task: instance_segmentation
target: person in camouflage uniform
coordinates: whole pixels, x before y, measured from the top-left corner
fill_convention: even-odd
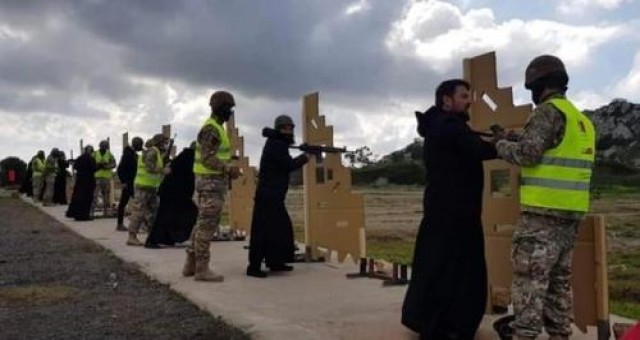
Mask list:
[[[218,228],[230,177],[234,179],[240,175],[239,169],[231,164],[231,155],[229,139],[223,125],[231,117],[235,103],[233,96],[229,93],[224,91],[216,91],[210,99],[211,114],[199,132],[197,137],[194,170],[196,178],[195,186],[198,197],[197,203],[199,211],[197,221],[191,235],[191,243],[187,249],[187,256],[183,271],[183,276],[194,276],[195,280],[204,281],[220,282],[224,280],[223,276],[215,273],[209,269],[210,253],[210,244]]]
[[[589,207],[589,186],[595,148],[595,132],[590,121],[565,98],[569,78],[561,60],[553,56],[544,55],[532,60],[525,73],[525,87],[532,92],[532,100],[537,106],[529,118],[518,141],[508,141],[506,133],[500,128],[494,130],[498,156],[508,162],[522,167],[520,194],[521,204],[521,217],[513,236],[512,259],[514,274],[512,285],[512,296],[515,318],[511,325],[516,339],[534,339],[541,333],[543,325],[551,339],[568,339],[572,332],[573,313],[571,283],[573,249],[579,224]]]
[[[112,171],[116,166],[115,157],[109,152],[109,143],[106,139],[99,143],[99,150],[95,151],[93,156],[96,162],[97,170],[95,174],[96,182],[96,188],[94,192],[94,206],[98,201],[98,197],[102,195],[103,216],[107,217],[108,210],[111,205],[111,199],[110,201],[111,191]]]
[[[129,218],[130,223],[128,228],[129,234],[126,244],[132,246],[142,246],[143,244],[137,237],[140,227],[144,224],[150,231],[158,205],[158,200],[157,191],[162,179],[163,175],[168,170],[165,170],[163,156],[165,152],[168,139],[161,134],[155,134],[153,138],[147,141],[145,145],[146,148],[138,160],[138,165],[136,175],[134,182],[134,196],[131,207],[131,214]]]
[[[42,191],[44,178],[43,179],[43,175],[45,168],[45,155],[44,151],[40,150],[31,160],[32,174],[32,191],[33,193],[32,198],[35,203],[40,202],[40,195]]]
[[[57,148],[53,148],[50,153],[50,155],[46,158],[43,176],[45,184],[45,189],[43,197],[43,206],[53,206],[53,201],[55,179],[59,170],[58,168],[59,162],[58,163],[59,151]]]

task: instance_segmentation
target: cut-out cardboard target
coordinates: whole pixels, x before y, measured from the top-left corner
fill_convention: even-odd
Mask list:
[[[257,182],[257,171],[255,167],[250,166],[249,159],[245,154],[244,137],[240,136],[239,131],[235,123],[235,119],[232,115],[230,119],[226,124],[230,142],[232,155],[234,159],[233,161],[240,169],[242,175],[236,179],[231,181],[231,189],[229,192],[228,204],[229,212],[229,221],[231,229],[242,231],[249,235],[251,227],[254,202],[254,198]]]
[[[362,195],[351,191],[351,171],[342,165],[342,155],[338,153],[326,153],[320,163],[313,156],[303,169],[304,183],[305,241],[308,248],[308,255],[315,259],[320,257],[323,250],[337,253],[338,261],[342,262],[349,254],[354,261],[365,255],[364,204]],[[319,114],[319,93],[313,93],[304,96],[302,117],[303,131],[303,141],[311,145],[333,146],[333,127],[326,124],[326,118]]]
[[[496,307],[506,307],[510,302],[510,294],[512,275],[512,268],[510,256],[513,230],[519,219],[519,168],[500,160],[485,161],[485,187],[483,195],[483,213],[482,218],[484,229],[489,287],[489,297],[487,307],[489,313]],[[599,330],[599,338],[604,338],[608,332],[608,321],[609,317],[608,304],[606,245],[606,239],[604,217],[600,215],[588,215],[581,225],[574,250],[572,279],[575,323],[584,333],[587,326],[597,326]],[[496,62],[495,53],[489,53],[464,60],[464,78],[471,84],[473,101],[470,110],[470,124],[473,129],[479,131],[488,131],[490,126],[497,123],[508,129],[522,130],[532,110],[531,105],[513,106],[512,88],[499,88],[497,83]]]

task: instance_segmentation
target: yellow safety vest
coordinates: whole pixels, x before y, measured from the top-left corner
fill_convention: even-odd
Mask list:
[[[34,157],[33,157],[31,161],[32,169],[32,177],[42,177],[43,172],[44,168],[44,163],[41,159],[36,156]]]
[[[93,155],[95,160],[97,164],[104,163],[109,163],[112,157],[113,157],[108,149],[103,156],[101,155],[99,150],[95,151]],[[112,178],[112,170],[110,169],[102,169],[95,172],[95,178],[104,179],[108,179]]]
[[[220,125],[214,118],[208,118],[203,127],[210,125],[216,129],[220,138],[220,144],[216,154],[217,158],[224,163],[228,163],[231,159],[231,148],[229,138],[222,125]],[[194,165],[193,170],[196,175],[218,175],[223,173],[221,171],[209,169],[202,162],[201,144],[198,141],[196,144]]]
[[[163,176],[161,173],[151,173],[147,171],[145,164],[145,154],[143,153],[138,159],[136,176],[134,181],[135,187],[154,188],[158,188],[162,182]],[[146,152],[150,152],[155,151],[156,155],[156,168],[163,168],[163,161],[158,148],[156,147],[152,147],[146,150]]]
[[[586,213],[589,209],[590,198],[589,194],[591,177],[595,156],[595,130],[591,121],[567,99],[554,99],[546,101],[555,106],[566,117],[566,125],[564,135],[560,144],[556,147],[545,152],[540,163],[530,167],[522,167],[521,172],[520,201],[522,205],[534,207]]]

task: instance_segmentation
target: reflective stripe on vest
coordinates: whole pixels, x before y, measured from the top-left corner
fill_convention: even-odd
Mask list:
[[[136,176],[134,182],[135,186],[139,187],[152,188],[158,188],[162,182],[163,176],[161,173],[151,173],[146,169],[145,162],[146,155],[144,152],[138,159]],[[145,152],[150,152],[155,151],[156,157],[156,168],[162,168],[163,164],[159,149],[157,147],[153,147],[146,150]]]
[[[564,135],[560,144],[556,147],[545,152],[540,163],[531,167],[522,167],[521,177],[520,200],[522,205],[527,206],[577,212],[588,212],[590,202],[589,195],[590,184],[595,155],[595,132],[592,122],[569,101],[565,99],[553,99],[548,101],[566,117],[566,125]]]
[[[95,151],[93,156],[96,162],[96,164],[105,163],[103,164],[108,164],[113,156],[111,154],[108,149],[103,156],[102,154],[101,156],[100,151]],[[95,172],[95,178],[102,179],[108,179],[112,178],[112,170],[110,169],[102,169]]]
[[[218,124],[213,118],[209,118],[204,124],[203,128],[209,125],[216,129],[220,138],[220,144],[216,153],[217,158],[224,163],[228,163],[231,159],[231,150],[229,138],[222,125]],[[223,173],[217,170],[213,170],[207,167],[202,162],[201,145],[198,141],[196,144],[194,165],[193,170],[195,174],[204,175],[218,175]]]
[[[36,157],[34,157],[31,162],[32,166],[32,177],[42,177],[42,176],[44,169],[44,163],[40,158]]]

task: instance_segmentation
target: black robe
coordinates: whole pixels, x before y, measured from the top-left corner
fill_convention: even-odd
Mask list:
[[[95,175],[97,168],[94,158],[89,154],[83,154],[75,160],[73,167],[76,172],[76,177],[71,200],[66,213],[66,216],[78,220],[88,220],[91,216],[91,209],[95,187],[96,186]]]
[[[263,135],[267,140],[263,149],[260,164],[258,185],[256,191],[251,230],[249,260],[251,266],[259,267],[263,258],[268,266],[277,265],[293,262],[295,249],[293,228],[291,220],[285,205],[285,200],[288,190],[290,173],[303,166],[309,160],[305,154],[292,159],[289,153],[289,147],[293,142],[293,137],[283,135],[272,129],[266,127],[263,131]]]
[[[196,222],[198,213],[198,209],[196,205],[193,201],[193,196],[195,188],[195,176],[193,171],[193,167],[195,154],[193,149],[186,148],[170,163],[171,174],[165,176],[159,188],[158,192],[160,200],[157,213],[150,233],[146,242],[148,244],[158,244],[173,245],[177,243],[186,241],[189,237]]]
[[[67,204],[67,193],[66,188],[67,174],[68,176],[67,169],[69,165],[67,160],[60,158],[58,161],[58,172],[56,175],[54,187],[53,203],[65,205]]]
[[[33,171],[31,162],[29,162],[26,173],[25,177],[22,182],[19,192],[25,194],[29,197],[33,197],[33,185],[32,181]]]
[[[402,311],[402,324],[419,333],[423,339],[472,339],[482,319],[485,308],[487,289],[487,280],[483,233],[481,221],[482,195],[484,182],[482,161],[495,158],[496,150],[490,143],[482,141],[467,125],[468,115],[444,112],[432,107],[424,114],[418,116],[418,131],[424,138],[424,159],[427,172],[427,184],[424,196],[424,216],[418,231],[413,258],[411,280],[405,298]]]

